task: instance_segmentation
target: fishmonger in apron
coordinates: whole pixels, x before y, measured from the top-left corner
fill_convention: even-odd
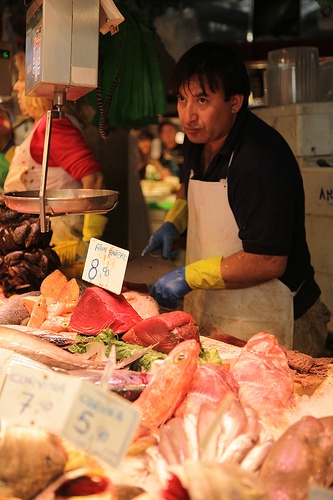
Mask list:
[[[293,293],[279,279],[274,279],[269,282],[245,289],[231,290],[194,290],[184,297],[184,310],[192,315],[200,326],[203,334],[209,336],[215,334],[228,334],[247,341],[252,336],[262,331],[275,335],[278,341],[288,349],[292,349],[293,343]],[[226,257],[242,249],[242,243],[238,236],[238,227],[228,201],[227,186],[227,180],[223,179],[219,182],[206,182],[190,179],[188,191],[188,222],[187,235],[186,266],[196,261],[220,255]]]

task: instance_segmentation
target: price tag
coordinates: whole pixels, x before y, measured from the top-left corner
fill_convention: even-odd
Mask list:
[[[73,395],[77,390],[81,382],[79,379],[65,375],[56,373],[51,370],[47,371],[43,369],[42,364],[40,370],[30,366],[25,366],[21,363],[13,363],[8,366],[6,378],[4,382],[0,400],[0,416],[15,424],[41,427],[48,431],[60,434],[67,414],[70,410],[73,400]]]
[[[39,427],[56,434],[63,436],[87,452],[102,459],[115,468],[126,454],[140,420],[140,411],[132,406],[130,402],[115,394],[106,391],[88,381],[55,372],[36,362],[31,363],[21,356],[13,354],[12,359],[7,362],[7,368],[0,397],[0,415],[10,423],[26,426]]]
[[[127,401],[118,395],[107,392],[98,387],[94,386],[89,381],[82,381],[79,392],[76,396],[67,421],[62,432],[63,436],[92,455],[102,459],[114,467],[116,467],[125,455],[130,444],[140,419],[140,412]]]
[[[82,277],[84,280],[117,294],[121,293],[122,286],[126,269],[129,253],[128,251],[94,238],[92,238],[89,245]]]

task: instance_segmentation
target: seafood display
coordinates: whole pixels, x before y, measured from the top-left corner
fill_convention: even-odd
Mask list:
[[[129,291],[116,295],[91,285],[83,286],[77,279],[68,279],[57,269],[44,278],[38,291],[4,299],[0,308],[0,348],[8,349],[59,373],[90,382],[102,390],[112,391],[126,399],[140,414],[139,424],[125,456],[116,470],[92,457],[82,463],[79,450],[69,457],[68,444],[61,438],[37,429],[24,428],[4,423],[1,427],[0,446],[0,496],[40,500],[119,500],[124,498],[142,500],[234,500],[307,500],[310,487],[330,488],[333,478],[333,358],[316,359],[282,348],[272,334],[262,332],[239,344],[227,335],[211,344],[204,342],[194,318],[183,311],[160,313],[157,303],[143,292]],[[296,383],[307,388],[311,377],[315,377],[319,388],[325,380],[325,391],[302,396]],[[321,411],[319,401],[326,400],[325,411]],[[112,359],[112,372],[106,372]]]

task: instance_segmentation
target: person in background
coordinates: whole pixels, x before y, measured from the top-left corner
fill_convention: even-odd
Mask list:
[[[0,189],[3,189],[4,182],[6,177],[8,173],[10,163],[14,154],[15,148],[15,143],[13,129],[11,119],[7,109],[0,105]]]
[[[160,162],[163,166],[167,170],[169,175],[180,177],[181,173],[181,168],[183,161],[183,146],[176,141],[176,137],[179,130],[176,124],[168,120],[163,120],[160,124],[158,129],[159,137],[161,141],[162,148],[161,155],[159,159]]]
[[[157,138],[149,131],[144,129],[135,133],[137,140],[137,146],[139,151],[140,157],[137,167],[137,171],[139,172],[140,180],[146,179],[149,180],[154,180],[158,181],[163,180],[167,177],[174,175],[178,172],[179,168],[175,161],[171,159],[170,155],[167,160],[162,153],[159,158],[153,157],[152,152],[153,141]],[[172,168],[175,173],[173,175]]]
[[[148,131],[142,130],[137,133],[136,137],[136,141],[139,152],[140,158],[136,169],[139,174],[140,179],[146,179],[146,167],[150,160],[151,156],[151,151],[152,143],[154,139],[154,135]]]
[[[52,120],[52,127],[48,162],[47,183],[47,189],[65,189],[70,188],[99,189],[103,187],[104,183],[101,167],[87,146],[83,137],[80,124],[75,116],[67,114],[65,118]],[[39,97],[30,97],[25,95],[25,55],[22,51],[15,55],[15,62],[18,72],[18,79],[13,88],[17,94],[18,102],[23,114],[29,116],[35,121],[31,131],[21,144],[16,147],[4,185],[4,190],[8,192],[13,191],[39,190],[42,166],[47,111],[52,109],[53,104],[51,99]],[[53,218],[51,224],[53,232],[52,243],[56,244],[64,240],[81,239],[88,242],[91,237],[101,237],[106,221],[104,216],[91,214],[83,217],[74,215]]]
[[[162,226],[152,235],[143,255],[161,247],[164,258],[170,258],[174,241],[187,229],[186,260],[185,265],[160,277],[151,288],[150,293],[164,307],[175,308],[184,297],[184,309],[192,315],[205,335],[228,334],[245,340],[262,331],[274,334],[281,344],[313,356],[320,356],[324,350],[330,313],[320,299],[321,291],[316,282],[306,239],[304,189],[299,166],[288,144],[280,134],[248,109],[248,99],[250,92],[249,78],[243,61],[231,47],[214,42],[202,42],[189,49],[176,64],[171,80],[173,90],[178,99],[177,110],[185,134],[184,149],[183,181],[175,203],[169,211]]]

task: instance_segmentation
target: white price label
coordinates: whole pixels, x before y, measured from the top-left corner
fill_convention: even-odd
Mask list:
[[[140,412],[127,401],[123,398],[115,394],[109,393],[97,387],[86,381],[82,381],[79,391],[76,396],[67,421],[62,432],[63,436],[92,455],[102,459],[114,467],[116,467],[125,455],[134,435],[140,419]]]
[[[125,455],[139,423],[141,414],[139,410],[132,406],[130,402],[119,396],[96,386],[91,382],[55,372],[35,362],[31,364],[14,354],[8,362],[0,398],[0,415],[10,423],[19,425],[40,427],[50,432],[63,436],[87,452],[100,458],[115,468]]]
[[[95,285],[106,289],[116,294],[120,294],[122,287],[128,259],[129,251],[120,248],[97,239],[93,238],[90,241],[82,277],[85,280]]]
[[[50,371],[38,370],[34,367],[26,366],[22,366],[22,364],[13,364],[8,368],[5,381],[3,387],[0,400],[0,416],[15,424],[41,427],[51,432],[60,433],[64,422],[64,419],[72,404],[73,396],[73,392],[75,393],[81,381],[72,377]]]

